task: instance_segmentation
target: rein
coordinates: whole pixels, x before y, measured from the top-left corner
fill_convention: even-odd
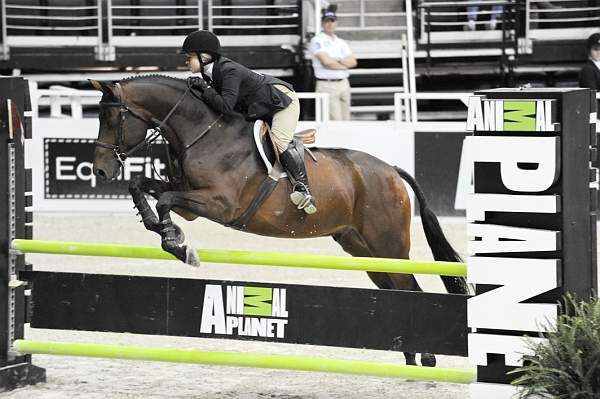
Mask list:
[[[157,124],[155,119],[149,119],[137,111],[126,104],[123,89],[120,83],[116,83],[118,102],[107,102],[99,101],[100,107],[119,107],[119,126],[117,134],[117,144],[106,143],[99,140],[94,141],[96,146],[104,148],[111,149],[122,167],[124,167],[124,161],[133,154],[143,147],[151,148],[150,145],[160,137],[166,140],[162,130],[166,123],[191,90],[189,86],[163,119]],[[152,131],[145,139],[127,151],[123,151],[124,145],[124,137],[123,126],[127,113],[129,113],[138,119],[146,123]],[[213,121],[190,143],[185,146],[178,157],[180,162],[187,150],[195,144],[210,131],[215,124],[224,116],[221,114]]]

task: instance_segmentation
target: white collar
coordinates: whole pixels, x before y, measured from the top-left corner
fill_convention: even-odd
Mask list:
[[[211,63],[207,65],[206,70],[205,69],[204,74],[208,76],[211,80],[212,78],[212,74],[214,63],[215,62],[211,62]]]
[[[600,60],[598,61],[594,60],[590,58],[591,61],[595,64],[598,69],[600,69]]]
[[[335,33],[331,36],[332,35],[329,35],[323,31],[321,31],[321,34],[326,37],[334,41],[338,38],[336,34]]]

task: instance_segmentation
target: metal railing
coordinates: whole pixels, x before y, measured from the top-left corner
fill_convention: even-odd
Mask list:
[[[45,1],[29,0],[1,0],[0,58],[8,60],[10,47],[42,47],[87,46],[95,47],[97,60],[114,61],[116,47],[179,47],[187,34],[198,29],[209,29],[221,37],[223,46],[296,45],[301,41],[301,0],[280,0],[275,3],[264,0],[253,0],[233,2],[224,0],[52,0]]]
[[[543,0],[528,0],[526,9],[527,21],[526,28],[527,30],[526,37],[535,41],[568,40],[582,40],[591,34],[598,32],[600,24],[600,2],[596,1],[578,0],[555,0],[551,1]]]
[[[284,31],[291,28],[297,31],[301,26],[301,8],[299,3],[294,0],[285,0],[274,2],[276,4],[271,4],[259,6],[255,4],[232,4],[232,2],[219,2],[212,0],[208,0],[209,24],[209,30],[213,31],[218,34],[222,31],[233,31],[251,35],[261,34],[266,30],[280,30]]]
[[[167,0],[141,1],[133,2],[129,0],[107,0],[107,22],[108,30],[106,59],[114,59],[114,52],[116,47],[176,47],[180,46],[185,36],[195,30],[204,29],[205,4],[204,0],[186,0],[174,2]]]
[[[337,15],[338,19],[337,30],[344,39],[351,41],[398,41],[407,30],[408,23],[405,0],[388,0],[375,2],[366,0],[345,0],[338,3]],[[303,32],[308,36],[321,30],[321,11],[327,2],[319,0],[304,0],[303,5]],[[377,46],[372,46],[369,52],[376,52]],[[380,54],[384,55],[386,50],[382,49]],[[336,3],[334,0],[328,3]]]
[[[345,1],[337,14],[340,21],[339,31],[355,31],[366,30],[370,31],[377,30],[397,30],[406,31],[406,12],[404,12],[402,1],[392,2],[390,0],[388,9],[384,10],[377,9],[372,3],[365,0],[356,0],[352,1]],[[352,9],[350,12],[344,9]]]
[[[455,2],[443,1],[422,1],[418,9],[420,33],[419,42],[425,44],[470,43],[477,42],[502,42],[504,32],[514,32],[516,9],[515,0],[486,0],[480,1],[464,0]]]
[[[2,52],[5,59],[8,57],[8,53],[11,46],[29,47],[84,46],[99,46],[102,41],[102,0],[93,0],[77,2],[64,2],[54,5],[44,5],[40,2],[28,0],[2,0],[2,22]]]
[[[251,45],[298,44],[301,26],[299,1],[287,0],[276,5],[271,5],[259,0],[231,6],[231,2],[208,0],[180,0],[175,3],[169,0],[146,0],[133,5],[130,0],[108,0],[108,45],[112,47],[124,46],[147,47],[178,47],[186,34],[199,29],[207,29],[220,36],[224,45],[246,46]],[[258,35],[262,35],[260,40],[255,40]]]

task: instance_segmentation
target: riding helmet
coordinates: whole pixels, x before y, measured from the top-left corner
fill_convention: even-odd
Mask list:
[[[587,50],[589,51],[594,47],[600,47],[600,33],[595,33],[588,37],[587,42]]]
[[[205,30],[199,30],[189,34],[184,41],[180,53],[208,53],[214,55],[220,55],[221,48],[219,40],[213,33]]]

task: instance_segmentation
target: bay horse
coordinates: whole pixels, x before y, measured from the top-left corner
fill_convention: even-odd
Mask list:
[[[188,221],[203,217],[227,226],[246,210],[266,176],[265,167],[256,148],[252,133],[252,124],[239,115],[220,115],[191,93],[186,81],[159,75],[152,75],[125,79],[115,84],[91,80],[92,85],[103,93],[100,103],[99,120],[100,124],[93,165],[94,173],[101,179],[111,180],[117,177],[125,157],[144,145],[148,128],[157,128],[169,145],[171,174],[168,182],[139,176],[131,181],[129,191],[147,229],[160,234],[162,247],[182,261],[187,262],[193,249],[183,244],[184,239],[181,230],[171,221],[170,212],[174,211]],[[460,258],[445,237],[434,214],[427,205],[423,192],[413,177],[406,172],[364,152],[339,148],[312,148],[316,163],[306,155],[306,166],[318,210],[316,214],[308,215],[294,206],[289,199],[291,185],[287,179],[282,179],[245,227],[249,233],[286,238],[306,238],[330,236],[351,256],[409,259],[410,245],[411,205],[404,181],[412,187],[419,202],[422,223],[428,243],[436,260],[460,262]],[[421,291],[413,275],[369,272],[369,277],[379,288]],[[465,294],[466,290],[464,279],[444,275],[442,279],[448,292]],[[421,354],[421,365],[435,366],[435,355]],[[146,200],[146,193],[157,199],[156,215]],[[407,364],[416,365],[415,354],[404,352]]]

